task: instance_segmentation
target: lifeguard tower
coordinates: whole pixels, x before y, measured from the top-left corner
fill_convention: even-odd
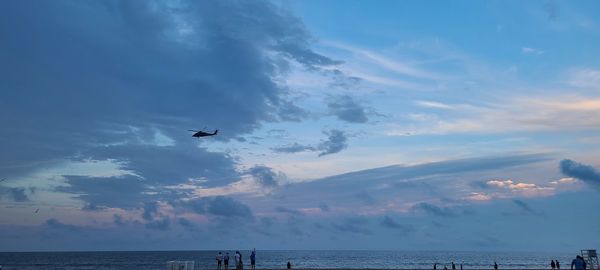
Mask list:
[[[581,255],[586,263],[587,265],[587,269],[594,270],[600,269],[600,266],[596,250],[581,250]]]

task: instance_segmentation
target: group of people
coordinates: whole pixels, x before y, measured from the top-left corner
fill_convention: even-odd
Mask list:
[[[217,265],[217,270],[221,270],[223,266],[223,270],[229,270],[229,252],[226,252],[223,256],[222,252],[218,252],[216,257]],[[587,270],[587,265],[585,261],[581,256],[577,255],[573,260],[571,264],[571,270]],[[243,270],[243,263],[242,254],[238,251],[236,251],[234,256],[235,262],[235,270]],[[251,270],[256,270],[256,249],[253,249],[250,255],[250,260]],[[552,260],[550,264],[551,269],[555,269],[560,270],[560,262],[557,260]],[[453,262],[451,262],[451,270],[457,270],[457,265]],[[494,270],[498,270],[498,264],[494,261]],[[291,269],[291,264],[288,260],[287,269]],[[437,262],[433,266],[433,270],[437,270]],[[460,270],[463,270],[463,264],[458,265]],[[443,269],[448,270],[447,266],[444,265]]]
[[[223,270],[228,270],[229,268],[229,261],[230,259],[229,252],[226,252],[223,256],[222,252],[218,252],[218,253],[215,259],[216,259],[217,263],[217,270],[221,270],[223,266]],[[238,251],[236,251],[234,256],[235,264],[235,269],[238,270],[243,270],[243,258],[242,254]],[[253,250],[250,255],[250,260],[251,270],[255,270],[256,266],[256,249],[253,249]]]
[[[451,269],[453,270],[457,270],[456,265],[453,261],[451,264]],[[494,270],[498,270],[498,265],[495,261],[494,264]],[[433,270],[437,270],[437,264],[436,262],[433,266]],[[462,262],[459,266],[460,268],[458,269],[463,270],[463,265]],[[447,266],[444,265],[444,270],[448,270]]]
[[[451,268],[452,270],[456,270],[457,269],[455,264],[453,261],[451,264]],[[437,263],[434,263],[433,268],[435,270],[437,270]],[[460,266],[460,270],[463,270],[463,265],[461,262]],[[447,266],[444,265],[444,270],[448,270]]]

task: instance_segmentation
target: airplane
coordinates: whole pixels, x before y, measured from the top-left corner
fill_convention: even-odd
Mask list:
[[[38,208],[37,208],[34,213],[38,214],[36,213],[38,213],[40,209]]]
[[[196,137],[198,138],[202,137],[213,136],[217,135],[218,131],[218,129],[217,129],[212,133],[210,133],[199,130],[187,130],[190,131],[195,132],[192,136],[192,137]]]

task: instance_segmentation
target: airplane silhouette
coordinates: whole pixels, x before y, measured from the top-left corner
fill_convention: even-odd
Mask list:
[[[196,132],[192,135],[192,137],[196,137],[198,138],[202,137],[213,136],[217,135],[218,131],[218,129],[217,129],[212,133],[210,133],[199,130],[187,130],[190,131]]]
[[[38,213],[40,209],[38,208],[37,208],[34,213],[38,214],[36,213]]]

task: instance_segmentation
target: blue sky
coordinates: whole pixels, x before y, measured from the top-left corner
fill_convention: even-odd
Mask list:
[[[599,246],[598,215],[592,215],[600,204],[600,65],[599,3],[594,1],[287,1],[281,2],[189,1],[41,1],[7,1],[0,3],[0,126],[0,217],[0,250],[58,250],[283,249],[495,250],[570,251]],[[219,130],[219,136],[195,139],[187,129]]]

